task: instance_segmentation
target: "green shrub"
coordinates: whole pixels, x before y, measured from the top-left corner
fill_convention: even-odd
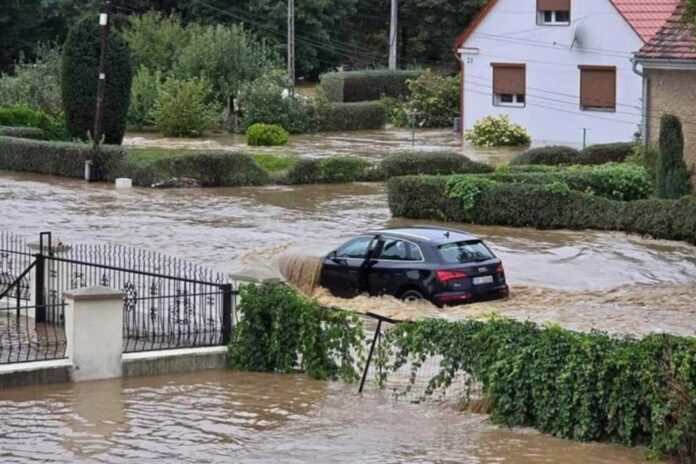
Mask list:
[[[284,284],[271,284],[262,286],[248,285],[242,286],[239,310],[242,316],[236,326],[228,351],[227,362],[231,369],[247,371],[291,373],[301,371],[316,379],[339,379],[349,382],[359,380],[359,365],[362,361],[364,346],[362,327],[357,315],[323,308],[314,300],[309,299]]]
[[[273,146],[286,145],[289,140],[289,133],[282,127],[277,125],[257,123],[249,127],[246,132],[247,138],[247,144],[253,146]]]
[[[684,141],[681,122],[675,115],[662,115],[659,140],[659,157],[656,176],[657,185],[656,190],[657,196],[661,198],[678,198],[688,193],[689,189],[689,179],[690,175],[684,159]]]
[[[581,152],[571,147],[563,146],[546,146],[531,149],[516,155],[511,162],[511,164],[532,165],[550,165],[552,166],[578,164]]]
[[[408,175],[429,174],[487,173],[493,171],[492,167],[486,164],[472,161],[467,157],[455,152],[407,152],[390,155],[383,159],[379,165],[379,169],[383,174],[385,178]]]
[[[319,159],[303,159],[298,160],[290,169],[288,172],[288,183],[298,185],[320,183]]]
[[[94,131],[94,116],[96,103],[100,50],[100,26],[91,14],[78,21],[71,29],[63,48],[62,70],[61,74],[62,88],[62,98],[65,109],[66,125],[73,138],[85,139]],[[107,77],[104,97],[102,131],[105,144],[121,144],[126,129],[131,90],[132,68],[129,48],[119,32],[113,28],[109,40],[109,50],[106,68]]]
[[[336,183],[342,183],[362,181],[368,180],[369,162],[360,158],[344,156],[337,156],[320,159],[299,159],[288,172],[288,183],[293,184]]]
[[[162,73],[158,71],[151,72],[148,68],[141,66],[136,73],[133,79],[132,87],[132,91],[128,116],[128,123],[138,128],[146,126],[151,126],[155,124],[155,108],[159,92],[163,79]]]
[[[460,114],[460,81],[458,76],[449,77],[426,70],[418,78],[408,80],[408,84],[410,95],[409,99],[400,110],[404,114],[392,112],[394,119],[401,125],[406,125],[409,118],[408,114],[414,114],[415,124],[419,127],[452,127],[454,118]]]
[[[45,140],[46,138],[45,133],[41,129],[33,127],[16,127],[0,126],[0,137],[10,137],[30,139],[39,140]]]
[[[465,138],[474,145],[484,147],[507,146],[523,146],[531,144],[531,138],[527,131],[521,126],[511,122],[508,115],[502,115],[498,116],[487,116],[476,122],[472,130],[466,132]]]
[[[220,113],[220,108],[216,104],[208,102],[212,91],[207,80],[195,78],[188,80],[180,80],[172,78],[161,85],[154,109],[154,116],[157,128],[166,135],[179,137],[190,136],[199,136],[216,121]]]
[[[425,359],[432,357],[441,359],[439,372],[433,373],[426,389],[426,396],[451,385],[452,378],[461,374],[482,386],[482,400],[491,405],[491,418],[494,423],[508,427],[530,426],[562,438],[589,441],[603,440],[628,445],[647,445],[654,453],[677,457],[679,462],[687,463],[696,461],[696,339],[656,334],[640,340],[629,337],[611,336],[600,332],[580,333],[557,327],[540,327],[530,322],[521,322],[500,318],[485,321],[467,320],[453,322],[440,319],[426,319],[418,322],[399,324],[383,338],[383,360],[379,367],[388,375],[410,365],[417,374]],[[418,376],[413,375],[407,389]],[[472,399],[464,395],[462,402]]]
[[[318,108],[319,130],[324,131],[347,131],[379,129],[383,128],[386,122],[386,116],[384,108],[378,100],[374,102],[342,103],[334,103]]]
[[[659,150],[656,144],[651,143],[647,145],[636,145],[633,149],[631,153],[626,159],[625,163],[641,166],[647,171],[654,183],[656,178],[657,165],[659,154]]]
[[[55,119],[35,110],[20,106],[0,108],[0,126],[17,127],[27,127],[38,128],[42,130],[44,139],[57,140],[67,140],[69,136],[62,119]]]
[[[188,27],[184,27],[179,16],[174,14],[167,16],[155,11],[150,11],[140,16],[132,15],[128,16],[129,26],[124,30],[123,35],[132,52],[134,65],[139,68],[144,67],[154,73],[159,72],[166,74],[172,71],[175,62],[180,52],[189,44],[192,34],[200,28],[195,24]]]
[[[246,132],[250,126],[259,123],[279,125],[292,134],[310,132],[313,128],[313,123],[310,113],[311,107],[302,97],[286,95],[286,77],[277,73],[272,73],[242,86],[238,103],[242,111],[241,129]]]
[[[88,145],[62,142],[52,142],[4,137],[0,137],[0,169],[4,170],[48,174],[76,178],[84,178],[85,160],[94,160],[92,147]],[[109,173],[125,158],[125,152],[119,148],[104,146],[100,151],[100,162]]]
[[[394,216],[418,219],[428,219],[479,224],[524,227],[534,227],[542,229],[581,229],[614,230],[649,235],[659,239],[681,240],[696,244],[696,200],[687,197],[680,200],[643,200],[626,202],[612,200],[575,191],[560,194],[542,185],[532,185],[516,183],[493,183],[477,186],[480,191],[473,200],[473,207],[465,207],[462,198],[449,194],[457,191],[457,184],[472,176],[415,176],[392,178],[387,184],[389,206]]]
[[[408,80],[418,78],[422,71],[414,70],[365,70],[363,71],[333,72],[324,74],[320,76],[321,85],[330,101],[336,103],[349,102],[375,101],[385,96],[395,98],[409,96]]]
[[[603,164],[612,162],[616,163],[620,163],[625,161],[627,157],[631,154],[636,145],[631,142],[624,143],[597,144],[589,146],[582,150],[579,160],[579,164]]]

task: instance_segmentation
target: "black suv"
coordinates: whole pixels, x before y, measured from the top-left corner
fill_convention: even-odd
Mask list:
[[[459,304],[475,301],[503,298],[509,295],[502,263],[480,239],[465,232],[452,229],[429,227],[406,227],[380,230],[366,233],[351,240],[328,255],[324,260],[321,273],[321,285],[331,291],[335,296],[350,298],[366,292],[372,295],[390,295],[407,300],[426,299],[439,306]]]

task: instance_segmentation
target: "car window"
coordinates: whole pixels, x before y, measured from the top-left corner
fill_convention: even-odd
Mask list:
[[[447,244],[439,246],[438,250],[444,261],[449,264],[467,263],[486,260],[494,258],[493,254],[490,251],[481,241],[467,241]]]
[[[398,261],[419,261],[423,259],[420,250],[417,245],[407,241],[390,238],[386,238],[381,249],[378,259]]]
[[[373,239],[371,236],[363,236],[350,241],[338,249],[336,256],[339,258],[364,258]]]

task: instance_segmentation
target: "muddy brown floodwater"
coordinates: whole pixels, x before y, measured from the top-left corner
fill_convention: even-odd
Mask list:
[[[603,444],[583,444],[560,440],[529,430],[509,430],[492,426],[486,416],[458,412],[449,404],[413,404],[395,401],[375,391],[358,396],[353,386],[311,380],[301,376],[246,374],[213,371],[198,374],[83,383],[71,385],[32,387],[0,391],[0,463],[62,462],[145,463],[153,462],[286,463],[499,463],[534,464],[563,462],[569,464],[622,464],[646,462],[644,451]]]

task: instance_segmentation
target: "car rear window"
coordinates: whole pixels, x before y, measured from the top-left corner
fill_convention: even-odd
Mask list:
[[[467,263],[487,260],[494,258],[493,254],[490,251],[481,241],[466,241],[462,242],[451,243],[439,246],[438,250],[441,256],[446,263],[451,264]]]

